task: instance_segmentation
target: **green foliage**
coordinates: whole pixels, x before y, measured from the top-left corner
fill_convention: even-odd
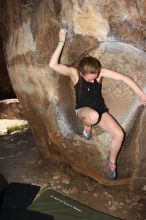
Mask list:
[[[23,131],[29,128],[30,128],[29,124],[23,124],[21,125],[14,125],[10,127],[7,127],[7,134],[10,134],[15,131]]]

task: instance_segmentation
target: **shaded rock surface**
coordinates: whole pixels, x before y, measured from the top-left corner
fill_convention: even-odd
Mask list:
[[[0,102],[0,136],[5,134],[19,131],[25,129],[29,126],[25,116],[24,109],[23,111],[22,107],[19,102],[18,99],[5,99],[1,101]]]
[[[6,62],[4,58],[3,44],[2,43],[1,32],[0,34],[0,100],[8,98],[15,98],[15,94],[12,87],[8,74],[8,71],[6,66]]]
[[[0,119],[25,119],[25,114],[23,109],[18,100],[19,99],[7,99],[0,101]]]
[[[113,182],[107,180],[101,168],[101,166],[109,151],[110,138],[106,133],[95,127],[93,133],[93,137],[91,141],[85,141],[81,136],[82,126],[75,116],[74,107],[75,102],[73,88],[69,79],[54,72],[48,68],[48,64],[50,57],[58,42],[58,33],[61,26],[68,26],[68,38],[62,55],[61,62],[67,65],[72,65],[76,66],[79,60],[87,53],[99,58],[103,66],[126,74],[133,78],[143,89],[146,83],[145,42],[145,16],[144,11],[145,5],[144,1],[125,0],[119,1],[114,0],[104,1],[74,1],[70,0],[54,1],[35,1],[31,0],[25,1],[17,0],[13,1],[2,1],[0,8],[0,21],[4,26],[1,32],[4,43],[4,48],[6,55],[6,61],[10,79],[15,92],[26,113],[26,116],[31,127],[37,148],[41,154],[48,158],[68,163],[78,171],[87,175],[99,182],[105,184],[126,184],[130,182],[133,187],[141,174],[141,178],[145,181],[145,174],[141,167],[141,159],[144,154],[144,148],[139,145],[144,143],[143,132],[139,133],[133,137],[131,133],[138,129],[137,125],[144,129],[144,124],[141,113],[145,114],[144,108],[140,107],[135,95],[127,86],[122,83],[106,79],[103,83],[103,94],[107,104],[111,112],[125,129],[127,135],[125,144],[121,152],[118,162],[120,164],[118,180]],[[131,146],[134,142],[133,147],[125,147],[127,143]],[[7,38],[4,37],[5,30]]]
[[[87,176],[81,175],[76,172],[67,165],[63,164],[55,163],[49,159],[45,159],[40,156],[37,151],[33,139],[31,132],[29,130],[19,133],[8,135],[4,137],[0,137],[0,173],[5,177],[8,182],[31,183],[29,184],[39,185],[41,189],[37,196],[41,195],[48,187],[63,194],[66,196],[76,200],[81,203],[94,209],[126,220],[144,220],[146,215],[146,196],[145,198],[146,186],[141,192],[141,188],[135,191],[129,191],[129,188],[126,186],[104,186],[99,184]]]

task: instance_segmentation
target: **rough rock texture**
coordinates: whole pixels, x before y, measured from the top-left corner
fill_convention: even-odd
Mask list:
[[[23,109],[18,100],[19,99],[7,99],[0,101],[0,119],[25,119],[25,113]]]
[[[4,42],[6,57],[6,62],[13,88],[26,113],[28,121],[31,126],[37,148],[45,157],[49,157],[55,160],[67,162],[78,171],[93,178],[100,183],[105,184],[124,184],[130,182],[132,187],[136,187],[141,179],[140,185],[143,189],[145,182],[145,172],[143,168],[146,166],[144,144],[144,135],[142,131],[145,125],[143,119],[145,112],[144,107],[138,107],[139,103],[135,95],[127,86],[122,83],[107,79],[103,83],[103,94],[111,112],[125,129],[127,136],[118,160],[119,168],[119,176],[117,181],[112,182],[106,179],[101,166],[104,159],[107,155],[109,150],[110,138],[108,134],[102,131],[96,126],[93,131],[93,137],[91,141],[85,141],[80,135],[82,127],[76,117],[74,110],[74,94],[73,87],[69,79],[54,72],[48,66],[49,59],[58,42],[58,33],[61,26],[68,27],[68,38],[62,55],[61,62],[67,65],[72,65],[76,66],[79,60],[87,53],[99,58],[103,66],[107,67],[114,70],[125,73],[137,81],[140,86],[144,88],[146,81],[145,26],[146,20],[145,13],[146,1],[123,0],[119,1],[115,0],[84,0],[62,0],[58,1],[54,0],[16,0],[12,1],[8,0],[6,1],[1,1],[0,10],[0,21],[2,24],[1,34]]]

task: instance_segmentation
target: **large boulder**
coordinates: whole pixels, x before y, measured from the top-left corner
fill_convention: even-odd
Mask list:
[[[142,119],[145,113],[144,107],[139,107],[139,102],[134,93],[123,83],[109,79],[104,79],[103,84],[103,94],[110,111],[124,128],[126,133],[126,139],[118,160],[119,170],[119,175],[117,181],[108,181],[103,171],[102,165],[104,160],[107,156],[111,139],[109,135],[95,126],[93,130],[93,138],[89,141],[84,140],[81,135],[82,130],[82,126],[76,117],[74,110],[75,99],[73,86],[68,78],[60,75],[48,67],[49,60],[58,42],[58,33],[61,26],[68,26],[68,38],[61,57],[61,62],[67,65],[72,65],[76,66],[79,60],[87,53],[99,58],[103,66],[120,72],[125,73],[131,77],[143,88],[146,83],[146,66],[145,59],[144,34],[145,15],[142,8],[145,3],[125,0],[119,1],[114,0],[104,1],[96,0],[88,1],[59,0],[61,1],[52,0],[48,1],[44,0],[18,0],[12,1],[9,0],[5,1],[1,1],[1,14],[0,19],[7,31],[7,39],[3,38],[5,49],[7,66],[12,85],[19,100],[25,111],[35,139],[36,146],[40,153],[47,157],[58,161],[67,163],[80,172],[91,177],[100,183],[105,184],[126,184],[130,182],[133,186],[139,177],[145,180],[144,170],[140,167],[146,166],[146,162],[143,159],[143,166],[141,159],[144,154],[144,134],[139,130],[138,135],[135,134],[139,127],[141,130],[145,126]]]

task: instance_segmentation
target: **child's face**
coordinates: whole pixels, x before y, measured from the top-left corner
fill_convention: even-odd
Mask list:
[[[87,73],[84,75],[82,75],[85,80],[89,82],[94,83],[94,80],[98,78],[98,73]]]

